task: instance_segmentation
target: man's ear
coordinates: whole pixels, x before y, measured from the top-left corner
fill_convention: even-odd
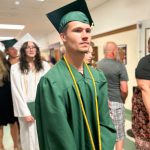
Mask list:
[[[66,42],[66,34],[64,33],[60,33],[60,36],[63,42]]]

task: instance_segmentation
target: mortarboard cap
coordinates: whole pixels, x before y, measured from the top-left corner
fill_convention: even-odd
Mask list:
[[[18,41],[15,39],[11,39],[9,40],[5,40],[0,42],[3,43],[5,47],[5,51],[6,50],[11,47],[13,47],[13,45]]]
[[[24,35],[19,41],[15,43],[14,47],[18,50],[20,50],[21,47],[25,42],[30,41],[31,41],[37,44],[38,45],[39,45],[37,41],[28,33]]]
[[[91,27],[93,25],[93,21],[92,19],[86,3],[85,0],[76,0],[76,1],[69,4],[56,10],[51,12],[47,14],[48,19],[49,19],[59,33],[62,31],[66,24],[72,21],[80,21],[84,23],[90,24]]]

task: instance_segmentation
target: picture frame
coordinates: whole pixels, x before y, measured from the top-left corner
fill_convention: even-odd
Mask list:
[[[145,28],[145,54],[146,56],[149,52],[148,51],[148,40],[150,37],[150,28]]]
[[[120,44],[122,45],[117,45],[118,47],[118,54],[119,52],[118,60],[124,64],[125,66],[127,63],[127,44]]]
[[[59,61],[61,53],[60,55],[60,44],[61,46],[60,42],[56,42],[58,43],[54,43],[48,46],[50,53],[49,60],[53,65],[56,64],[57,61]]]

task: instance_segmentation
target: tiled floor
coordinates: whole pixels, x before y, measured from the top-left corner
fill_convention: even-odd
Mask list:
[[[131,137],[127,135],[127,130],[130,129],[131,129],[131,121],[126,120],[125,125],[126,135],[124,147],[124,150],[136,150],[134,143],[134,138]]]
[[[10,134],[9,126],[5,126],[7,127],[4,127],[4,139],[3,143],[4,141],[5,150],[13,150],[13,142],[11,137]],[[126,134],[124,149],[125,150],[136,150],[134,144],[134,139],[130,137]],[[131,112],[128,110],[126,110],[126,120],[125,125],[126,131],[129,129],[131,129]]]

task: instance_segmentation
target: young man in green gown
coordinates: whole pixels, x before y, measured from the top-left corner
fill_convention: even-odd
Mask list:
[[[116,132],[113,124],[109,114],[108,102],[107,87],[107,83],[105,78],[102,72],[88,66],[83,62],[84,57],[85,53],[87,53],[90,46],[91,36],[91,26],[93,22],[90,15],[86,4],[84,0],[79,0],[70,4],[48,14],[47,15],[59,33],[62,40],[66,49],[64,57],[41,79],[37,89],[36,102],[36,116],[38,135],[39,140],[40,150],[113,150],[115,142],[116,136]]]

